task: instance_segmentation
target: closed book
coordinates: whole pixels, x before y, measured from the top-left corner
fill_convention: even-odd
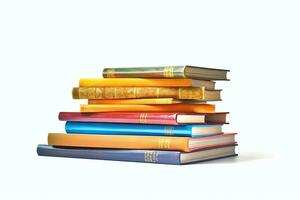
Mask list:
[[[191,79],[212,80],[227,80],[227,73],[230,70],[201,67],[193,66],[187,65],[182,66],[168,66],[146,67],[141,67],[119,68],[103,68],[103,77],[106,78],[187,78]]]
[[[90,99],[88,100],[88,104],[176,104],[180,103],[191,104],[202,104],[207,102],[203,100],[180,100],[172,98],[142,98],[140,99]]]
[[[209,90],[214,90],[215,88],[215,82],[211,81],[202,80],[182,79],[158,79],[136,78],[107,78],[103,79],[99,78],[83,78],[79,80],[79,86],[82,87],[204,87]]]
[[[235,144],[235,134],[223,134],[212,136],[196,138],[184,137],[178,137],[156,136],[144,136],[122,135],[111,135],[89,134],[78,134],[56,133],[48,133],[48,145],[56,146],[73,147],[105,148],[122,149],[134,149],[175,150],[187,152],[195,151],[201,149],[212,147],[216,147],[226,145],[231,145]]]
[[[211,113],[215,112],[215,105],[211,104],[185,104],[153,105],[136,105],[116,104],[84,104],[80,106],[80,111],[83,112],[132,112],[130,111],[139,112],[181,112],[200,113]]]
[[[235,145],[229,146],[225,146],[214,148],[209,148],[193,152],[185,153],[178,151],[168,151],[146,150],[131,150],[109,149],[90,148],[58,147],[40,144],[37,148],[37,152],[39,156],[65,157],[70,158],[81,158],[88,159],[107,160],[122,161],[141,162],[150,163],[169,164],[173,164],[177,165],[203,161],[232,156],[236,156],[235,149]]]
[[[186,88],[182,88],[160,87],[78,87],[74,87],[72,93],[73,99],[126,99],[149,98],[164,98],[187,99],[191,99],[207,101],[211,101],[221,100],[221,95],[220,97],[221,90],[205,90],[205,87],[199,88],[192,88],[194,87]]]
[[[59,112],[59,120],[64,121],[94,122],[124,123],[147,124],[159,124],[172,125],[187,124],[191,124],[195,123],[198,124],[202,123],[209,124],[222,124],[226,123],[226,115],[229,114],[224,112],[222,113],[205,113],[201,114],[191,113],[184,113],[152,112],[111,112],[93,113],[71,112]]]
[[[138,135],[161,136],[170,136],[193,137],[201,137],[215,135],[222,133],[222,124],[210,125],[203,124],[201,125],[180,125],[176,126],[170,125],[164,125],[142,124],[130,124],[110,123],[88,122],[76,122],[68,121],[65,125],[65,129],[67,133],[93,134],[116,135]]]

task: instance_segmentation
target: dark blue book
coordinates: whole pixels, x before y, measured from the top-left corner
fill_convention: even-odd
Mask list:
[[[161,136],[170,136],[193,137],[199,137],[210,136],[220,134],[222,134],[222,124],[209,125],[205,124],[189,125],[164,125],[142,124],[134,124],[112,123],[85,122],[74,122],[68,121],[65,125],[65,129],[67,133],[95,134],[118,135],[138,135]]]
[[[215,148],[209,148],[198,151],[188,153],[184,153],[179,151],[167,151],[145,150],[130,150],[108,149],[82,148],[56,147],[45,145],[40,144],[37,148],[38,155],[43,156],[63,157],[74,158],[96,159],[101,160],[131,161],[132,162],[144,162],[166,164],[173,164],[178,165],[209,160],[238,155],[235,152],[235,145],[219,147]]]

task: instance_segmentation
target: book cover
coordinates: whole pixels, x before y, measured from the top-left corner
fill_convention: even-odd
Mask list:
[[[37,154],[40,156],[65,157],[68,158],[81,158],[88,159],[107,160],[122,161],[139,162],[151,163],[166,164],[176,164],[174,165],[184,164],[201,161],[232,156],[236,155],[234,151],[234,146],[225,146],[212,149],[204,149],[190,155],[192,153],[185,153],[183,156],[183,153],[179,151],[169,151],[147,150],[131,150],[109,149],[83,148],[61,147],[56,147],[47,145],[39,144],[37,148]],[[189,156],[193,156],[193,159],[184,159]]]
[[[93,134],[116,135],[140,135],[161,136],[165,136],[188,137],[202,137],[220,134],[222,134],[222,125],[216,124],[218,125],[208,125],[204,124],[200,125],[176,125],[178,126],[167,125],[140,124],[110,123],[88,122],[75,122],[69,121],[65,123],[65,129],[67,133]]]
[[[104,68],[102,73],[104,78],[189,78],[193,79],[212,80],[227,80],[227,73],[229,70],[193,66],[185,65],[183,66],[168,66],[146,67],[141,67],[119,68]]]
[[[205,113],[201,114],[191,113],[154,112],[111,112],[93,113],[71,112],[60,112],[58,118],[62,121],[66,121],[89,122],[97,122],[120,123],[124,123],[147,124],[154,124],[175,125],[193,123],[222,124],[226,123],[226,115],[229,113]],[[189,116],[188,120],[185,120],[185,116]]]
[[[208,101],[214,101],[221,100],[221,90],[205,90],[205,87],[200,88],[196,87],[184,88],[157,87],[78,87],[73,87],[72,93],[73,99],[126,99],[149,98],[167,98],[184,99],[188,99]]]
[[[80,105],[80,111],[83,112],[179,112],[200,113],[214,113],[215,111],[215,105],[213,104],[177,104],[155,105],[136,105],[116,104],[84,104]]]
[[[231,145],[236,144],[235,139],[235,134],[223,134],[205,137],[196,138],[182,137],[153,136],[127,135],[111,135],[89,134],[78,134],[56,133],[48,133],[48,145],[56,146],[71,147],[103,148],[124,149],[137,149],[160,150],[176,150],[180,151],[189,152],[211,147],[215,147],[227,145]]]

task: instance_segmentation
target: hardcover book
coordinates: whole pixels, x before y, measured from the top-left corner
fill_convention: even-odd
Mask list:
[[[73,147],[105,148],[124,149],[133,149],[176,150],[180,151],[189,152],[211,147],[215,147],[227,145],[231,145],[236,144],[235,139],[235,134],[223,134],[205,137],[196,138],[184,137],[178,137],[156,136],[144,136],[122,135],[110,135],[88,134],[78,134],[56,133],[48,133],[48,145],[56,146]]]
[[[147,67],[142,67],[120,68],[103,68],[103,77],[106,78],[188,78],[192,79],[211,80],[227,80],[227,72],[230,70],[201,67],[185,65],[186,66],[169,66]]]
[[[137,105],[115,104],[90,104],[86,105],[84,104],[80,106],[80,111],[83,112],[132,112],[130,111],[139,112],[179,112],[200,113],[214,113],[215,111],[215,105],[211,104],[182,104],[150,105]]]
[[[83,78],[79,80],[79,86],[82,87],[204,87],[208,90],[214,90],[215,88],[215,82],[211,81],[202,80],[182,79],[157,79],[135,78],[107,78],[103,79],[99,78]]]
[[[204,124],[200,125],[179,125],[175,126],[169,125],[164,125],[142,124],[132,124],[110,123],[88,122],[76,122],[68,121],[65,125],[65,129],[67,133],[93,134],[120,135],[139,135],[162,136],[166,136],[197,137],[201,137],[222,134],[222,124],[208,125]]]
[[[190,99],[208,101],[214,101],[221,100],[221,95],[220,97],[221,90],[205,90],[205,87],[199,88],[192,88],[194,87],[186,88],[180,88],[158,87],[78,87],[74,87],[72,93],[73,99],[126,99],[149,98],[165,98],[186,99]]]
[[[229,113],[205,113],[201,114],[191,113],[184,113],[152,112],[113,112],[93,113],[71,112],[59,112],[59,120],[64,121],[92,122],[97,122],[120,123],[124,123],[147,124],[160,124],[169,125],[190,124],[194,124],[192,123],[199,124],[203,123],[206,124],[222,124],[226,123],[226,115]]]
[[[108,160],[124,161],[139,162],[154,163],[165,164],[173,164],[177,165],[191,163],[232,156],[236,156],[235,150],[235,146],[225,146],[214,148],[209,148],[193,152],[185,153],[178,151],[167,151],[145,150],[130,150],[108,149],[84,148],[60,147],[56,147],[45,145],[40,144],[37,148],[37,152],[39,156],[52,156],[56,157],[79,158],[89,159]]]
[[[90,99],[88,100],[88,104],[179,104],[177,103],[186,104],[202,104],[207,102],[203,100],[180,100],[172,98],[142,98],[140,99]]]

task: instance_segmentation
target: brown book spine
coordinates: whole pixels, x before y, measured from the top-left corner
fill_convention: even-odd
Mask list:
[[[187,88],[182,88],[150,87],[96,87],[98,88],[90,87],[74,87],[72,93],[74,99],[121,99],[144,98],[164,98],[187,99],[204,99],[205,87],[197,88],[193,87]]]

